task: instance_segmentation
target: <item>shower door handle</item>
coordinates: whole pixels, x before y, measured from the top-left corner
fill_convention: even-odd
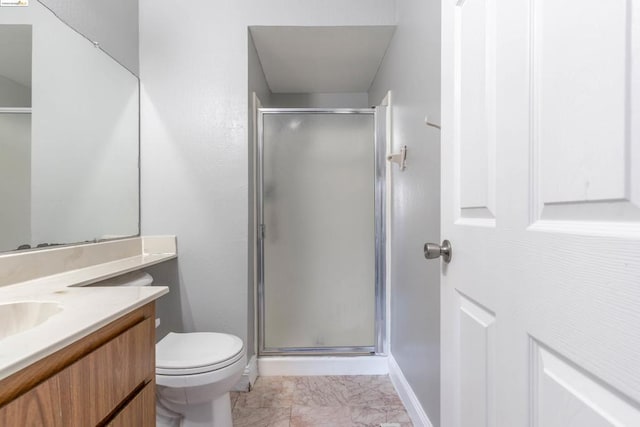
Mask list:
[[[452,256],[452,251],[451,244],[448,240],[444,240],[440,246],[436,243],[424,243],[424,255],[426,259],[435,259],[441,257],[445,263],[450,263]]]

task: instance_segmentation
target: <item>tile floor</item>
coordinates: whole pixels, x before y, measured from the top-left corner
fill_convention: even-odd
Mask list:
[[[245,393],[232,392],[231,396],[233,412],[234,427],[378,427],[383,423],[396,423],[403,427],[411,427],[412,423],[388,376],[312,376],[308,377],[259,377],[251,392]]]

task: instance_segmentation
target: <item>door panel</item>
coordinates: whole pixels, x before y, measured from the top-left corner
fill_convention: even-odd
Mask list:
[[[495,72],[494,68],[495,56],[495,45],[494,0],[460,0],[456,7],[456,48],[454,73],[458,90],[455,100],[456,116],[456,143],[459,147],[460,177],[460,218],[479,219],[486,225],[493,225],[495,216]]]
[[[640,148],[640,141],[632,129],[632,120],[631,103],[633,97],[631,49],[640,47],[632,39],[632,2],[621,1],[603,2],[596,0],[551,1],[547,0],[534,0],[531,13],[532,43],[531,68],[532,80],[531,103],[532,117],[533,191],[534,195],[533,220],[568,221],[625,222],[629,231],[640,230],[636,224],[640,219],[640,205],[637,196],[640,179],[633,180],[632,173],[640,168],[636,154]],[[586,232],[595,231],[584,225],[569,224],[572,230]],[[601,233],[606,234],[606,228],[599,227]],[[575,13],[579,10],[588,13]]]
[[[452,241],[452,263],[442,266],[442,426],[640,426],[640,262],[640,1],[517,0],[493,3],[470,0],[443,0],[442,14],[442,237]],[[464,214],[470,199],[464,195],[467,190],[475,195],[474,205],[487,202],[494,218]],[[495,177],[495,204],[493,208],[481,187],[491,188],[491,172]],[[492,144],[481,130],[495,128],[493,149],[478,149]],[[465,43],[465,24],[478,39]],[[494,104],[488,101],[487,93],[495,93]],[[482,120],[469,119],[472,111]]]
[[[532,373],[531,392],[533,409],[532,414],[532,424],[536,427],[569,427],[632,426],[640,425],[640,410],[637,405],[630,402],[623,396],[584,371],[573,363],[532,339],[532,359],[533,366]]]
[[[460,335],[460,379],[461,425],[478,427],[494,425],[495,419],[493,396],[495,353],[495,333],[494,329],[495,315],[486,309],[462,295],[459,295]]]

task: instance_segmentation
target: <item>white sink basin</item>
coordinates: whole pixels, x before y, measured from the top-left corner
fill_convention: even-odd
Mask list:
[[[28,301],[0,304],[0,340],[12,335],[28,330],[44,322],[51,317],[63,310],[59,303],[55,302]]]

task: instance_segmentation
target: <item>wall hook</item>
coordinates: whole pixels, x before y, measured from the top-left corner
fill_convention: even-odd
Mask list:
[[[399,167],[400,171],[401,171],[405,170],[406,166],[407,145],[403,145],[399,153],[397,153],[391,154],[387,156],[387,160],[392,163],[397,163]]]
[[[429,116],[425,116],[425,124],[428,126],[441,130],[441,126],[438,124],[430,120]]]
[[[434,123],[427,121],[426,124],[431,127],[433,127],[439,130],[441,130],[441,126],[435,123]]]

